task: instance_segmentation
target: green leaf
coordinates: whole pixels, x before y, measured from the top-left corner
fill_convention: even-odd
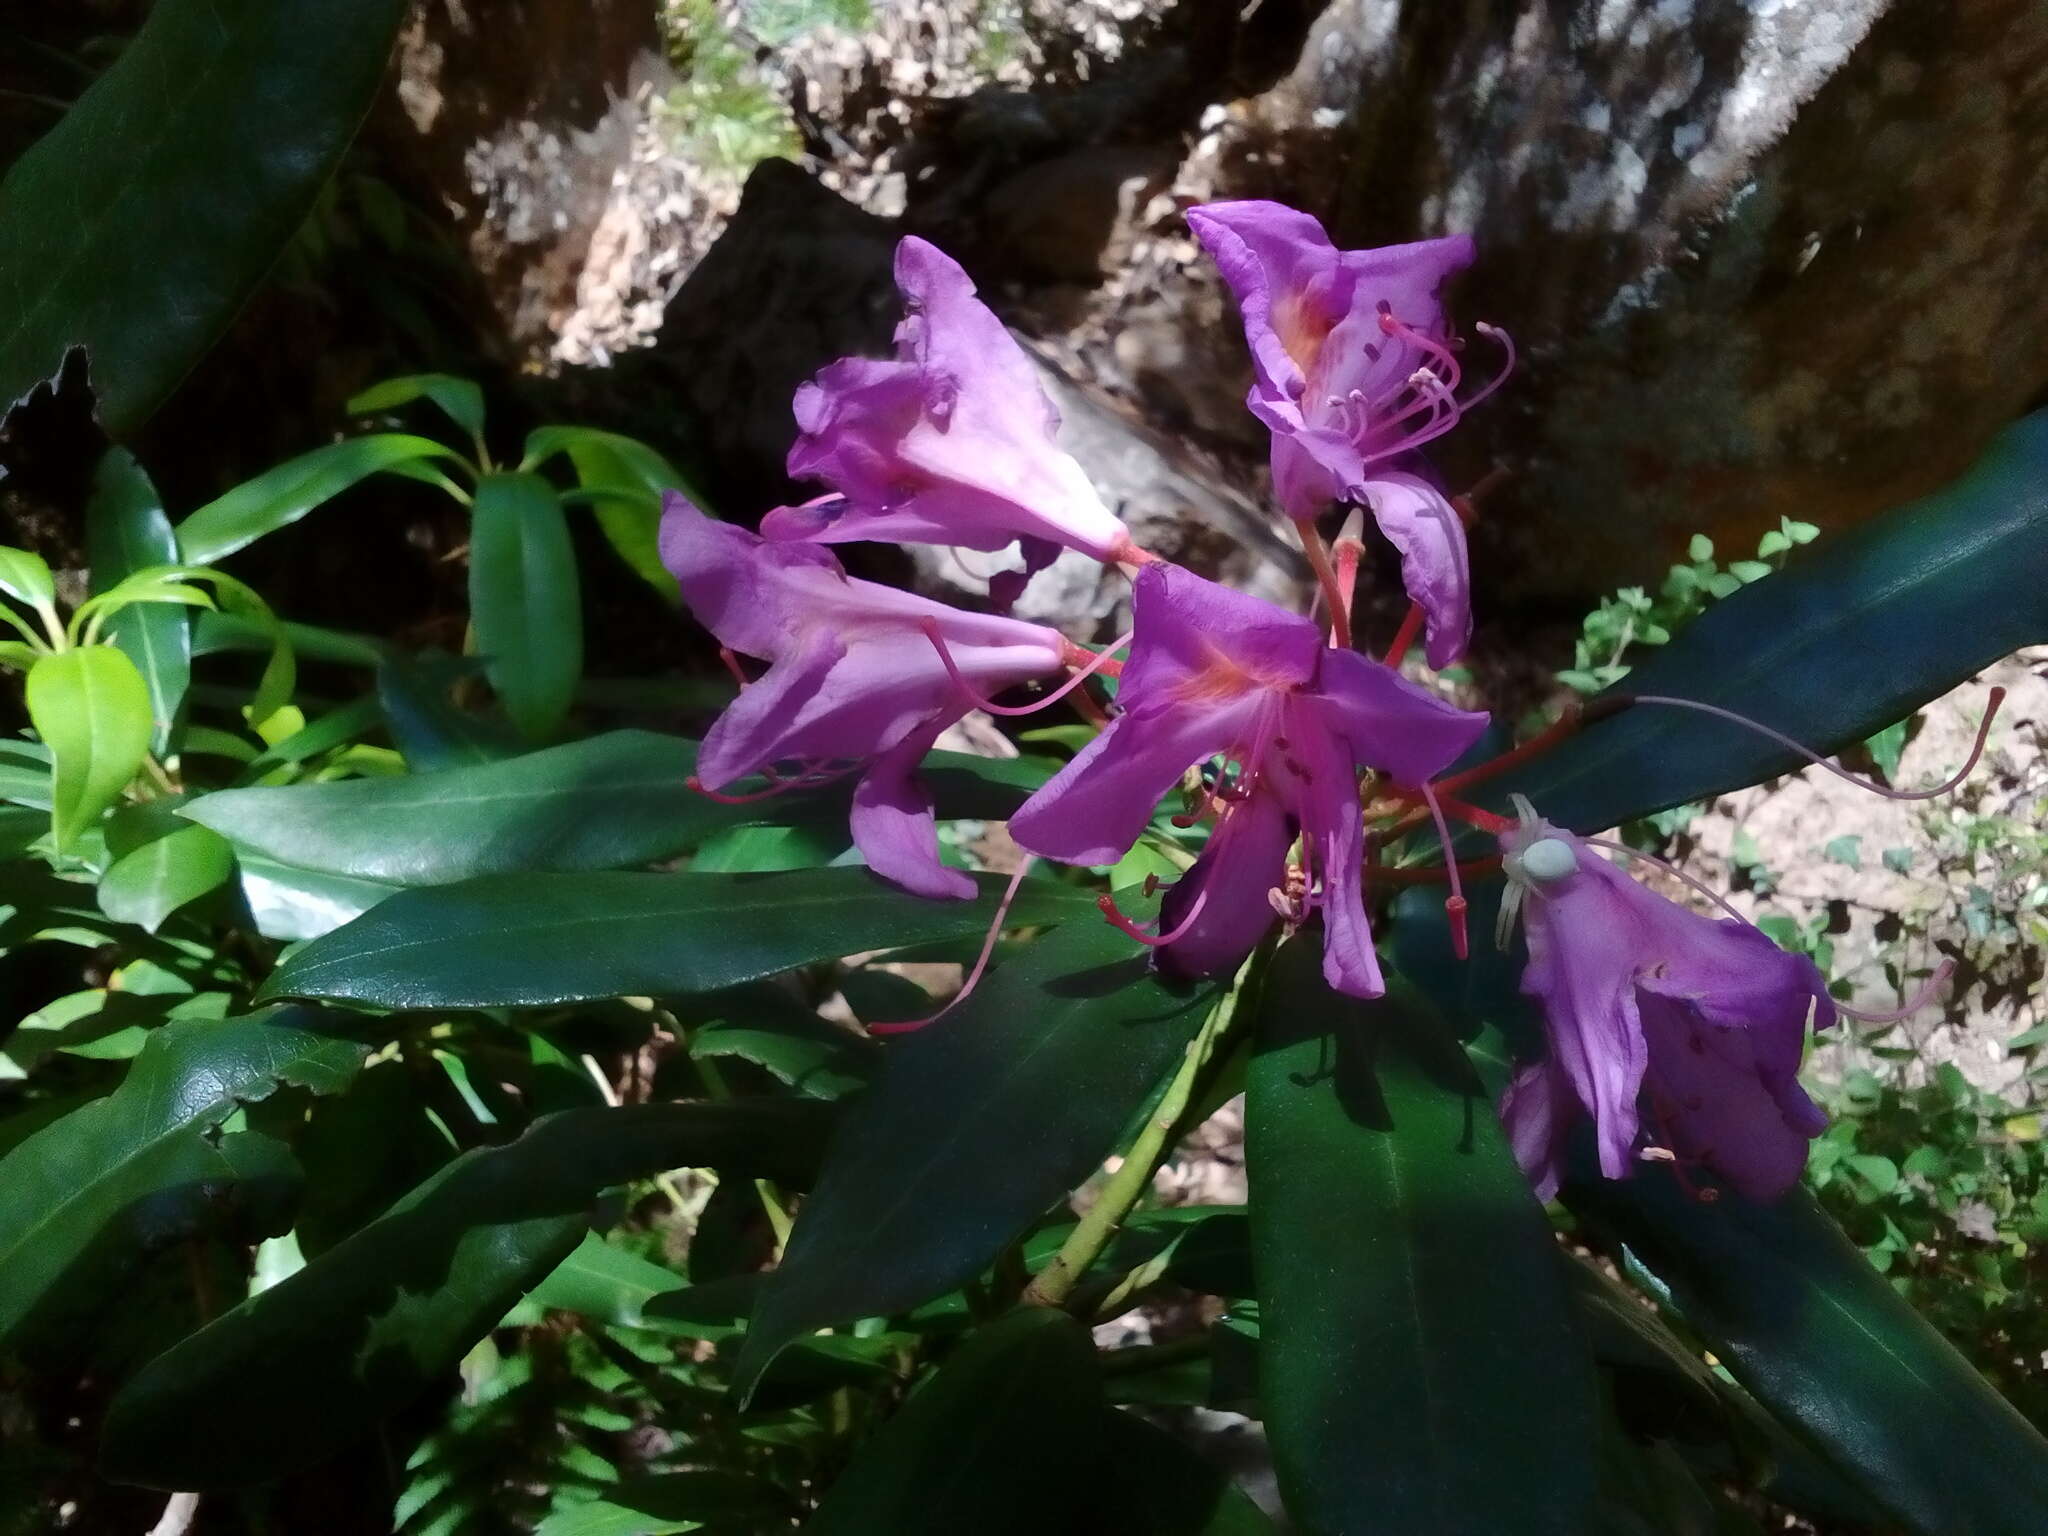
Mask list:
[[[458,708],[450,694],[460,679],[483,670],[480,661],[435,653],[417,656],[389,655],[377,670],[377,697],[393,740],[414,774],[489,764],[518,754],[522,744],[502,723]]]
[[[116,447],[101,460],[86,511],[86,542],[93,595],[104,593],[138,570],[175,563],[180,559],[177,542],[151,479],[130,454]],[[151,604],[130,607],[116,613],[104,628],[105,636],[131,659],[147,684],[155,727],[151,743],[159,754],[168,751],[173,727],[191,677],[191,626],[189,616],[178,607]]]
[[[145,680],[125,653],[110,646],[93,646],[46,656],[28,675],[25,690],[30,719],[52,757],[52,828],[55,847],[62,852],[115,801],[148,757],[152,723],[150,696]]]
[[[977,1330],[859,1451],[805,1528],[808,1536],[1026,1536],[1075,1529],[1077,1515],[1093,1501],[1089,1471],[1104,1410],[1091,1340],[1083,1325],[1058,1310],[1026,1308]]]
[[[695,501],[702,501],[678,470],[656,451],[633,438],[593,429],[567,426],[545,426],[528,437],[522,469],[535,469],[553,457],[567,453],[581,486],[594,494],[594,514],[605,536],[626,563],[670,605],[680,603],[680,588],[659,557],[658,538],[662,491],[678,488]]]
[[[352,396],[345,407],[349,414],[361,416],[387,411],[423,398],[432,402],[474,443],[482,443],[485,415],[482,389],[474,381],[446,374],[432,373],[389,379]]]
[[[292,942],[317,938],[342,927],[393,894],[398,887],[299,868],[239,849],[236,854],[242,892],[259,934],[275,941]]]
[[[17,162],[0,189],[0,291],[15,296],[0,324],[0,407],[55,373],[70,347],[85,347],[102,423],[117,440],[133,432],[224,329],[308,213],[382,81],[403,0],[334,5],[302,0],[158,0],[138,34],[52,129]]]
[[[264,1099],[284,1084],[326,1094],[343,1088],[367,1054],[366,1046],[331,1030],[330,1021],[309,1009],[281,1008],[222,1022],[201,1019],[169,1024],[152,1033],[119,1088],[24,1140],[0,1164],[0,1337],[6,1337],[48,1305],[80,1310],[105,1299],[143,1254],[232,1219],[264,1236],[284,1228],[272,1217],[297,1172],[282,1144],[254,1130],[222,1130],[240,1105]]]
[[[1443,1021],[1402,981],[1369,1005],[1336,996],[1321,981],[1316,946],[1298,940],[1282,949],[1258,1006],[1261,1043],[1249,1070],[1246,1112],[1249,1205],[1262,1319],[1261,1390],[1279,1481],[1290,1512],[1307,1529],[1323,1533],[1396,1531],[1575,1536],[1588,1530],[1595,1400],[1590,1358],[1579,1336],[1549,1225],[1516,1165],[1483,1086]]]
[[[1131,1413],[1113,1410],[1105,1414],[1101,1426],[1098,1469],[1090,1498],[1092,1522],[1084,1529],[1106,1536],[1277,1536],[1277,1528],[1250,1498],[1233,1486],[1221,1467],[1170,1432]]]
[[[1823,847],[1822,853],[1825,860],[1859,871],[1862,867],[1861,835],[1856,834],[1845,834],[1829,840]]]
[[[903,893],[860,867],[752,875],[601,873],[493,876],[450,886],[405,891],[290,957],[264,985],[269,996],[335,997],[395,1008],[530,1006],[618,997],[713,991],[819,960],[868,950],[980,935],[991,923],[1004,880],[992,875],[977,876],[981,894],[975,901],[933,901]],[[1086,892],[1042,881],[1025,881],[1008,921],[1017,926],[1048,923],[1095,910]]]
[[[617,1247],[595,1233],[586,1233],[575,1250],[533,1288],[528,1299],[544,1308],[568,1311],[612,1326],[637,1328],[661,1325],[659,1318],[649,1318],[644,1308],[655,1297],[688,1289],[690,1282],[683,1275]]]
[[[772,983],[756,983],[713,998],[696,999],[689,1011],[692,1019],[705,1019],[689,1031],[690,1053],[695,1058],[737,1058],[751,1062],[806,1096],[832,1099],[866,1086],[882,1054],[875,1041],[828,1022]],[[898,1017],[917,1017],[915,1011]]]
[[[550,483],[533,474],[493,474],[478,483],[472,515],[469,596],[477,649],[486,661],[486,672],[509,716],[528,738],[545,739],[557,731],[573,698],[582,667],[582,619],[578,573],[563,509]]]
[[[771,1484],[728,1471],[696,1470],[648,1475],[621,1480],[592,1501],[560,1508],[541,1522],[534,1536],[656,1536],[709,1528],[725,1531],[766,1531],[787,1528],[791,1513],[787,1499]]]
[[[1644,1168],[1627,1181],[1583,1180],[1567,1184],[1563,1198],[1578,1214],[1611,1231],[1670,1289],[1673,1304],[1741,1383],[1898,1519],[1923,1536],[2018,1536],[2048,1528],[2048,1445],[1886,1282],[1803,1190],[1765,1207],[1731,1196],[1702,1204],[1662,1170]]]
[[[1910,717],[1893,723],[1867,738],[1864,745],[1887,783],[1895,782],[1911,723]]]
[[[190,514],[175,529],[183,559],[193,565],[211,565],[269,533],[292,524],[372,474],[421,460],[454,458],[446,447],[427,438],[402,434],[375,434],[325,445],[251,479]]]
[[[2022,646],[2048,640],[2048,410],[2007,428],[1968,475],[1940,492],[1838,536],[1785,570],[1725,598],[1633,671],[1617,692],[1685,697],[1741,711],[1825,754],[1862,741]],[[1684,710],[1642,705],[1596,723],[1542,758],[1504,774],[1474,796],[1501,805],[1510,791],[1523,792],[1552,820],[1580,831],[1597,831],[1675,804],[1726,792],[1794,769],[1801,760],[1739,726]]]
[[[42,607],[53,603],[55,596],[55,582],[49,567],[42,557],[21,549],[8,546],[0,546],[0,592],[32,607]]]
[[[672,1168],[711,1167],[726,1173],[805,1181],[814,1167],[823,1130],[818,1105],[760,1100],[725,1104],[656,1104],[562,1111],[537,1121],[514,1142],[465,1154],[285,1281],[239,1304],[150,1363],[121,1393],[108,1412],[102,1466],[113,1479],[167,1488],[215,1488],[259,1484],[321,1459],[397,1411],[447,1374],[518,1298],[577,1248],[600,1190]]]
[[[496,762],[399,777],[223,791],[190,802],[184,813],[241,846],[307,869],[403,885],[440,885],[488,874],[601,869],[648,863],[684,852],[758,808],[723,806],[685,787],[695,766],[696,744],[686,739],[622,730]]]
[[[234,855],[227,841],[205,827],[185,825],[117,857],[100,880],[97,897],[102,911],[118,922],[132,923],[154,933],[171,913],[224,884],[234,873]]]
[[[1908,847],[1892,847],[1882,850],[1881,861],[1887,870],[1897,874],[1905,874],[1910,871],[1913,861],[1913,850]]]
[[[1127,938],[1101,922],[1080,921],[1034,943],[984,981],[970,999],[941,1021],[888,1045],[875,1083],[852,1104],[817,1188],[802,1208],[782,1262],[769,1279],[734,1374],[734,1389],[745,1392],[787,1342],[822,1325],[908,1310],[978,1275],[1003,1247],[1098,1165],[1149,1093],[1178,1060],[1215,998],[1214,988],[1167,989]]]

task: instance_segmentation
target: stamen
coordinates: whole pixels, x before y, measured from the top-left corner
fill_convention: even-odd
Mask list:
[[[1419,603],[1411,601],[1403,620],[1384,656],[1384,664],[1390,667],[1398,667],[1422,629],[1425,621],[1425,612]]]
[[[793,791],[822,787],[860,769],[864,764],[857,762],[844,768],[820,772],[807,772],[794,778],[781,778],[769,771],[770,785],[762,790],[740,794],[731,794],[707,788],[696,775],[692,774],[685,781],[686,788],[719,804],[740,805],[754,803]]]
[[[1836,1012],[1862,1022],[1886,1024],[1898,1022],[1922,1010],[1932,1001],[1953,975],[1955,968],[1953,960],[1944,958],[1911,999],[1899,1008],[1882,1011],[1864,1011],[1831,999]]]
[[[1091,675],[1113,660],[1108,650],[1092,657],[1088,665],[1078,669],[1068,681],[1029,705],[1013,707],[996,705],[976,692],[959,669],[935,618],[927,618],[920,621],[919,627],[933,645],[956,689],[977,707],[993,715],[1006,716],[1021,716],[1033,714],[1051,705],[1078,687]],[[1111,651],[1129,643],[1128,635],[1111,647]]]
[[[1462,402],[1461,409],[1468,411],[1499,389],[1515,369],[1518,357],[1513,340],[1505,330],[1484,322],[1475,322],[1474,329],[1501,347],[1505,354],[1501,368],[1489,382]]]
[[[1752,921],[1736,909],[1720,894],[1695,877],[1668,861],[1615,840],[1590,836],[1582,839],[1588,845],[1601,848],[1652,864],[1680,881],[1716,905],[1733,920],[1745,926],[1753,926]]]
[[[1141,928],[1118,909],[1113,896],[1105,892],[1097,898],[1097,905],[1110,924],[1146,947],[1158,947],[1170,944],[1184,935],[1197,920],[1206,903],[1209,892],[1206,886],[1198,895],[1183,920],[1170,931],[1163,933],[1152,933]]]
[[[1108,558],[1108,563],[1142,567],[1147,564],[1158,562],[1162,558],[1136,544],[1126,530],[1112,546]]]
[[[1421,787],[1421,793],[1435,823],[1443,852],[1450,893],[1445,903],[1445,911],[1451,927],[1455,955],[1462,960],[1468,958],[1469,952],[1465,921],[1466,903],[1444,808],[1435,789],[1426,782]]]
[[[936,1012],[922,1019],[909,1021],[872,1023],[868,1026],[870,1033],[882,1035],[911,1032],[937,1021],[966,999],[975,989],[985,969],[1003,925],[1003,921],[1035,856],[1027,854],[1012,876],[997,909],[976,962],[959,992]]]
[[[746,676],[734,651],[729,647],[721,646],[718,653],[722,662],[736,681],[739,688],[743,691],[751,685],[751,680]]]
[[[1099,653],[1064,637],[1061,641],[1063,661],[1069,666],[1086,666],[1108,677],[1121,677],[1125,662],[1113,658],[1113,653],[1128,646],[1134,634],[1132,630]]]
[[[1697,701],[1665,696],[1629,695],[1633,703],[1660,705],[1688,709],[1743,725],[1842,779],[1888,799],[1898,801],[1917,801],[1937,798],[1957,788],[1975,768],[1985,748],[1992,722],[2008,691],[2002,686],[1994,686],[1989,693],[1986,709],[1969,754],[1963,766],[1939,785],[1920,790],[1902,791],[1879,785],[1836,765],[1790,737],[1734,711]]]

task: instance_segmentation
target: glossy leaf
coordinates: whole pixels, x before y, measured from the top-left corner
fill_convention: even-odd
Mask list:
[[[151,479],[129,453],[118,448],[109,451],[98,468],[86,514],[86,540],[93,595],[105,592],[136,571],[180,561],[178,545]],[[139,604],[118,611],[105,625],[104,635],[133,661],[148,687],[154,726],[151,743],[158,753],[165,752],[191,677],[191,619],[181,606]]]
[[[133,432],[223,330],[305,217],[379,88],[404,0],[338,5],[301,0],[159,0],[138,34],[47,134],[17,161],[0,190],[0,291],[14,296],[0,322],[0,408],[57,372],[68,348],[85,347],[101,421],[116,439]]]
[[[185,813],[243,847],[312,870],[403,885],[436,885],[497,873],[602,869],[646,863],[685,851],[750,807],[724,807],[684,787],[695,763],[695,742],[638,731],[620,731],[495,762],[398,777],[223,791],[191,802]]]
[[[2021,646],[2048,640],[2048,410],[2010,426],[1966,476],[1938,493],[1817,545],[1782,571],[1717,603],[1615,686],[1615,693],[1677,696],[1737,709],[1825,754],[1861,742]],[[1644,705],[1596,723],[1552,753],[1494,781],[1479,798],[1501,805],[1510,791],[1526,793],[1550,820],[1593,832],[1671,805],[1752,784],[1797,766],[1799,759],[1741,727],[1687,711]]]
[[[493,474],[479,482],[472,511],[469,596],[477,649],[486,662],[486,673],[508,715],[528,738],[545,739],[557,731],[573,698],[582,667],[582,616],[577,567],[564,512],[551,484],[532,474]]]
[[[155,932],[170,914],[225,883],[234,873],[234,854],[226,841],[205,827],[185,825],[118,856],[101,878],[98,889],[99,904],[109,917]]]
[[[713,991],[825,958],[885,947],[980,935],[990,924],[1004,881],[981,875],[975,901],[932,901],[902,893],[861,867],[757,875],[594,873],[486,877],[453,886],[408,890],[292,956],[265,984],[268,995],[342,998],[394,1008],[529,1006],[617,997]],[[1087,895],[1069,887],[1026,881],[1008,920],[1019,927],[1095,912]]]
[[[1384,1531],[1579,1536],[1588,1528],[1593,1472],[1594,1378],[1545,1218],[1515,1164],[1486,1092],[1444,1024],[1404,982],[1370,1005],[1341,998],[1323,985],[1315,945],[1297,940],[1281,950],[1258,1005],[1259,1045],[1248,1074],[1246,1125],[1251,1228],[1262,1323],[1260,1386],[1282,1494],[1297,1522],[1322,1536]]]
[[[1615,1233],[1670,1290],[1674,1305],[1745,1387],[1907,1527],[1924,1535],[2020,1536],[2048,1528],[2048,1444],[1890,1286],[1803,1190],[1767,1208],[1730,1195],[1706,1204],[1686,1193],[1666,1172],[1644,1168],[1628,1181],[1585,1180],[1568,1184],[1564,1196],[1575,1211]]]
[[[1090,1335],[1081,1324],[1057,1309],[1020,1309],[976,1331],[858,1452],[805,1529],[810,1536],[1032,1536],[1075,1528],[1075,1518],[1093,1498],[1087,1472],[1098,1444],[1101,1392]]]
[[[729,1104],[657,1104],[564,1111],[539,1120],[514,1142],[466,1154],[289,1278],[233,1308],[150,1363],[117,1397],[106,1420],[102,1465],[111,1478],[167,1488],[210,1488],[261,1483],[318,1460],[370,1429],[453,1369],[518,1298],[578,1247],[599,1190],[672,1168],[707,1167],[736,1175],[805,1180],[815,1164],[822,1125],[809,1104],[755,1101]]]
[[[175,529],[183,560],[194,565],[211,565],[260,538],[293,523],[371,475],[423,460],[452,458],[448,449],[430,439],[404,434],[373,434],[322,446],[249,480],[188,515]]]
[[[0,1164],[0,1339],[48,1305],[79,1309],[104,1298],[144,1253],[234,1219],[260,1233],[282,1229],[271,1217],[297,1173],[287,1150],[260,1131],[222,1129],[240,1105],[264,1099],[284,1084],[328,1094],[346,1085],[368,1052],[365,1046],[333,1029],[332,1020],[306,1009],[282,1008],[223,1022],[195,1019],[153,1031],[120,1087],[22,1141]]]
[[[823,1325],[909,1310],[979,1274],[999,1251],[1114,1151],[1115,1138],[1183,1052],[1216,996],[1214,988],[1167,989],[1129,939],[1095,918],[1083,919],[1037,941],[985,979],[972,997],[940,1022],[888,1044],[874,1084],[854,1102],[836,1138],[819,1185],[802,1209],[782,1262],[769,1280],[735,1373],[735,1388],[744,1392],[786,1342]]]
[[[456,658],[438,652],[417,656],[389,655],[377,669],[377,697],[392,737],[413,775],[494,763],[518,754],[523,744],[501,722],[458,708],[451,693],[460,680],[483,669],[475,658]]]
[[[285,942],[315,939],[344,926],[396,892],[398,887],[300,868],[239,849],[236,855],[242,893],[258,931],[265,938]]]
[[[102,644],[46,656],[29,674],[25,689],[29,717],[52,757],[52,827],[55,846],[62,852],[113,803],[141,768],[149,750],[152,722],[149,688],[126,653]]]
[[[1103,1416],[1096,1476],[1088,1512],[1074,1511],[1079,1520],[1093,1519],[1084,1529],[1102,1536],[1277,1536],[1277,1528],[1250,1498],[1234,1486],[1223,1470],[1166,1429],[1130,1413],[1111,1409]]]
[[[0,546],[0,592],[31,607],[37,607],[53,603],[55,595],[54,576],[45,560],[34,553],[10,546]]]
[[[439,373],[387,379],[357,394],[347,402],[346,409],[352,415],[365,415],[388,411],[420,399],[429,400],[473,442],[481,442],[484,429],[484,402],[481,387],[472,380]]]

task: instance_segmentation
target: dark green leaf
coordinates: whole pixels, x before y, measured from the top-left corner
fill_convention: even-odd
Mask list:
[[[185,562],[197,565],[211,565],[267,534],[291,524],[374,473],[426,459],[451,457],[447,449],[430,439],[402,434],[376,434],[325,445],[251,479],[190,514],[175,529]]]
[[[1251,1224],[1262,1317],[1261,1390],[1282,1493],[1294,1518],[1321,1536],[1384,1531],[1579,1536],[1588,1528],[1595,1398],[1590,1359],[1578,1334],[1548,1223],[1516,1166],[1484,1089],[1448,1029],[1412,989],[1396,979],[1387,998],[1365,1005],[1327,991],[1314,945],[1298,941],[1283,948],[1259,1002],[1260,1046],[1249,1071],[1246,1115]]]
[[[756,875],[593,873],[485,877],[458,885],[405,891],[293,956],[265,984],[270,995],[335,997],[397,1008],[522,1006],[718,990],[807,963],[871,949],[981,934],[991,922],[1003,880],[982,875],[977,901],[933,901],[905,894],[860,867]],[[1094,911],[1088,896],[1072,887],[1025,881],[1009,918],[1017,926],[1040,924]]]
[[[562,507],[551,484],[533,474],[492,474],[479,482],[472,511],[469,597],[478,652],[485,658],[487,674],[509,716],[529,738],[544,739],[556,733],[574,696],[582,664],[582,619],[577,567]]]
[[[393,739],[414,775],[493,763],[517,754],[523,744],[502,723],[459,709],[450,694],[458,680],[483,668],[478,660],[432,653],[413,657],[389,655],[377,670],[377,696]]]
[[[56,373],[68,347],[85,347],[103,424],[118,439],[141,423],[222,331],[304,218],[377,91],[404,4],[398,0],[339,5],[302,0],[160,0],[133,41],[44,138],[20,158],[0,189],[0,290],[15,296],[0,327],[0,406]]]
[[[2048,1528],[2048,1444],[1885,1281],[1803,1190],[1765,1208],[1733,1196],[1702,1204],[1664,1171],[1645,1168],[1627,1181],[1586,1180],[1568,1184],[1564,1196],[1574,1210],[1616,1233],[1670,1291],[1674,1305],[1756,1398],[1797,1429],[1893,1515],[1924,1536],[2019,1536]]]
[[[1675,696],[1739,710],[1825,754],[1862,741],[2021,646],[2048,640],[2048,410],[2012,425],[1964,478],[1932,496],[1827,541],[1786,569],[1719,602],[1626,677],[1617,692]],[[1725,792],[1793,769],[1800,760],[1741,727],[1691,712],[1645,704],[1594,724],[1553,752],[1496,780],[1482,794],[1491,804],[1522,791],[1550,820],[1592,832],[1679,803]]]
[[[45,656],[29,674],[25,690],[28,715],[52,757],[52,831],[56,848],[63,851],[115,801],[148,757],[152,720],[148,686],[127,654],[110,646],[96,645]]]
[[[224,791],[192,801],[185,813],[242,847],[312,870],[403,885],[438,885],[494,873],[604,869],[645,863],[683,852],[751,807],[724,807],[684,787],[695,763],[695,744],[685,739],[623,730],[502,761],[397,777]]]
[[[0,1337],[9,1334],[46,1303],[78,1308],[104,1296],[141,1254],[228,1218],[276,1208],[278,1184],[296,1173],[282,1145],[256,1131],[221,1131],[239,1105],[263,1099],[284,1083],[327,1094],[344,1086],[366,1056],[366,1047],[330,1029],[328,1018],[309,1010],[285,1007],[224,1022],[199,1020],[170,1024],[153,1033],[122,1084],[111,1096],[84,1106],[18,1145],[0,1165]]]
[[[650,1318],[644,1309],[655,1297],[688,1290],[690,1282],[680,1274],[613,1245],[595,1233],[586,1233],[576,1249],[529,1293],[529,1299],[543,1308],[568,1311],[616,1327],[661,1326],[658,1318]]]
[[[99,466],[86,512],[86,540],[93,595],[105,592],[138,569],[179,563],[179,547],[156,490],[145,471],[124,449],[110,450]],[[182,606],[148,603],[121,608],[106,624],[104,634],[135,663],[148,688],[154,722],[153,747],[160,753],[167,750],[176,718],[190,680],[191,626],[188,612]]]
[[[690,1053],[698,1058],[736,1058],[749,1061],[805,1095],[834,1099],[867,1084],[882,1054],[874,1040],[832,1024],[773,983],[755,983],[718,996],[691,1000],[690,1018],[705,1020],[690,1029]],[[918,1011],[896,1017],[918,1017]]]
[[[1236,1488],[1223,1470],[1168,1431],[1130,1413],[1112,1410],[1104,1415],[1091,1511],[1081,1518],[1094,1521],[1081,1529],[1104,1536],[1276,1536],[1277,1528],[1249,1497]]]
[[[542,1522],[535,1536],[656,1536],[706,1529],[730,1531],[768,1531],[786,1527],[791,1513],[787,1498],[769,1484],[731,1472],[700,1470],[650,1475],[622,1480],[593,1501],[561,1508]]]
[[[1083,1325],[1056,1309],[1022,1309],[978,1330],[858,1453],[806,1528],[810,1536],[1030,1536],[1073,1529],[1094,1496],[1088,1469],[1098,1446],[1101,1394],[1090,1337]]]
[[[889,1045],[874,1086],[855,1101],[833,1146],[820,1186],[804,1205],[782,1263],[768,1282],[733,1380],[743,1392],[785,1343],[822,1325],[908,1310],[976,1276],[1006,1244],[1107,1157],[1118,1134],[1182,1053],[1215,998],[1214,989],[1168,990],[1128,938],[1099,922],[1080,921],[1036,942],[992,974],[969,1000],[939,1022]]]
[[[244,1301],[152,1362],[117,1397],[106,1422],[102,1459],[109,1477],[166,1488],[209,1488],[263,1483],[322,1458],[370,1429],[451,1370],[517,1299],[579,1246],[595,1196],[603,1188],[681,1166],[803,1181],[814,1166],[823,1125],[811,1104],[755,1101],[729,1104],[658,1104],[566,1111],[537,1120],[516,1142],[465,1154],[379,1217],[273,1288]]]

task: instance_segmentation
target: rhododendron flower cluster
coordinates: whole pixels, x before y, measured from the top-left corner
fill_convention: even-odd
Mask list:
[[[1837,1009],[1818,970],[1742,921],[1712,921],[1666,899],[1530,808],[1514,823],[1452,794],[1486,767],[1442,780],[1487,724],[1396,669],[1419,630],[1432,668],[1462,656],[1473,625],[1464,518],[1419,452],[1506,377],[1513,351],[1492,327],[1504,364],[1483,389],[1467,391],[1442,288],[1474,255],[1462,236],[1362,252],[1338,249],[1311,217],[1271,202],[1225,202],[1190,211],[1189,222],[1238,299],[1255,376],[1248,407],[1270,430],[1273,492],[1318,577],[1320,620],[1228,588],[1141,550],[1056,440],[1058,420],[1029,359],[950,258],[916,237],[901,241],[894,269],[904,308],[891,357],[838,360],[798,391],[788,473],[826,488],[818,498],[767,512],[756,536],[669,497],[661,548],[690,608],[724,647],[742,690],[703,742],[695,784],[729,799],[800,791],[852,776],[852,838],[875,872],[924,898],[971,897],[970,877],[942,863],[933,803],[916,770],[942,731],[976,708],[1025,713],[990,696],[1061,679],[1040,704],[1076,691],[1100,731],[1014,814],[1009,833],[1030,854],[1078,866],[1115,866],[1141,839],[1204,826],[1208,834],[1145,928],[1103,897],[1104,912],[1174,978],[1232,974],[1277,926],[1321,925],[1324,978],[1338,992],[1369,999],[1385,990],[1367,913],[1376,888],[1375,836],[1434,821],[1446,852],[1447,909],[1463,946],[1461,870],[1449,857],[1452,818],[1493,832],[1529,944],[1524,991],[1542,1007],[1550,1049],[1517,1073],[1501,1104],[1514,1149],[1541,1194],[1557,1188],[1572,1127],[1590,1118],[1601,1173],[1620,1178],[1644,1158],[1709,1171],[1745,1197],[1770,1200],[1794,1183],[1822,1118],[1795,1081],[1807,1029],[1831,1024]],[[1123,568],[1133,579],[1131,635],[1097,652],[1040,625],[964,610],[849,577],[826,545],[859,540],[913,541],[1022,556],[990,589],[1001,610],[1064,547]],[[1318,521],[1337,506],[1367,511],[1398,551],[1411,614],[1384,661],[1354,649],[1349,620],[1358,544],[1327,548]],[[1113,698],[1087,691],[1094,675],[1117,678]]]

